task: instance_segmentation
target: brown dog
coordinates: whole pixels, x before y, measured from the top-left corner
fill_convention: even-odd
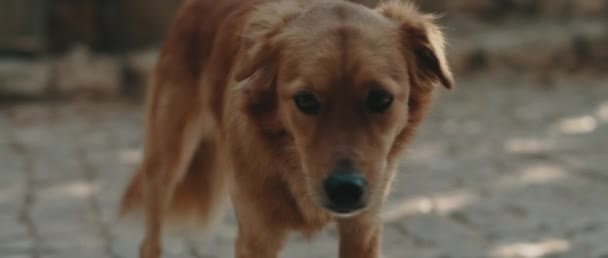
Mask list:
[[[311,235],[333,220],[337,221],[340,235],[339,250],[341,258],[378,258],[381,229],[379,212],[395,172],[399,155],[427,110],[435,84],[452,88],[453,80],[445,59],[442,36],[432,17],[421,13],[408,3],[387,2],[372,10],[360,5],[338,0],[315,1],[305,0],[188,0],[180,11],[163,48],[149,92],[143,163],[127,189],[122,204],[123,213],[142,207],[145,215],[145,238],[141,246],[141,258],[159,258],[163,223],[189,213],[207,224],[226,198],[230,195],[239,221],[235,255],[239,258],[276,258],[287,233],[293,230]]]

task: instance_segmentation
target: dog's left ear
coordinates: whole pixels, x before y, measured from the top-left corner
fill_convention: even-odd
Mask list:
[[[443,35],[438,26],[434,22],[436,18],[432,15],[420,13],[417,8],[410,3],[405,3],[401,1],[387,1],[379,5],[377,9],[381,14],[399,24],[404,53],[408,61],[409,68],[414,80],[418,83],[428,83],[432,84],[439,83],[451,90],[454,86],[454,80],[447,61],[445,51],[445,41]]]

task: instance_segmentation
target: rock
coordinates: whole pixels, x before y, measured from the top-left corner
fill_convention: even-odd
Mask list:
[[[567,14],[572,11],[571,6],[572,1],[568,0],[538,0],[536,2],[537,16],[556,18],[563,17]]]
[[[140,99],[143,95],[150,82],[151,75],[156,63],[158,56],[158,49],[148,49],[146,50],[134,52],[127,55],[126,66],[126,73],[125,83],[127,86],[124,93],[128,96]]]
[[[589,16],[595,16],[600,17],[606,14],[608,10],[608,1],[602,0],[578,0],[573,3],[575,7],[574,10],[575,14],[582,17]]]
[[[56,62],[55,66],[56,78],[54,87],[60,95],[92,94],[104,96],[116,96],[120,95],[122,82],[121,69],[121,61],[116,57],[106,56],[94,54],[88,49],[82,46],[78,46],[64,56],[59,58]]]
[[[460,1],[447,1],[445,4],[447,9],[459,12],[474,13],[479,13],[486,12],[492,8],[496,4],[492,1],[478,0],[464,0]]]
[[[454,71],[459,74],[466,73],[482,68],[487,68],[491,69],[505,67],[520,71],[542,74],[550,71],[571,72],[585,68],[602,69],[603,61],[608,54],[605,43],[608,39],[606,35],[606,25],[600,22],[578,20],[562,24],[558,24],[550,22],[538,22],[525,25],[520,24],[489,28],[485,28],[476,33],[464,30],[464,34],[447,36],[450,41],[448,49],[448,56]],[[542,37],[537,36],[542,31]]]
[[[6,60],[0,60],[0,95],[16,96],[37,97],[43,95],[46,91],[48,87],[48,83],[51,76],[51,67],[48,62],[41,60],[30,61],[15,59],[8,59]]]

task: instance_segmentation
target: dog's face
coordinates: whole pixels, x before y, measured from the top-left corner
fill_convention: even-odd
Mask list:
[[[273,78],[260,88],[272,89],[275,109],[272,113],[278,125],[290,135],[310,196],[319,205],[340,216],[348,216],[381,203],[394,168],[393,159],[418,119],[411,119],[424,107],[411,104],[419,100],[421,92],[429,93],[433,83],[439,81],[451,87],[451,78],[443,59],[443,50],[434,47],[441,47],[442,42],[431,42],[430,30],[435,29],[426,17],[414,12],[411,7],[397,4],[387,5],[375,11],[353,4],[338,2],[317,5],[299,13],[290,19],[282,19],[283,23],[274,28],[275,38],[252,48],[258,48],[253,57],[264,56],[259,60],[249,62],[267,69],[247,67],[241,77],[248,77],[254,72],[263,73],[255,76]],[[403,19],[413,19],[415,25],[394,15],[413,15]]]

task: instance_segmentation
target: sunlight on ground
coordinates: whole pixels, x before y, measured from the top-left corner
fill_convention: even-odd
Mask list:
[[[598,108],[596,114],[599,120],[606,122],[608,122],[608,102],[603,102]]]
[[[479,188],[478,189],[462,190],[426,196],[420,196],[409,198],[396,202],[388,203],[382,214],[382,218],[385,223],[389,223],[409,216],[429,214],[432,213],[442,215],[448,214],[455,210],[461,209],[474,203],[480,200]],[[518,172],[495,180],[495,184],[486,185],[493,189],[499,189],[504,191],[527,186],[551,183],[569,178],[568,172],[562,167],[548,163],[541,163],[535,165],[529,166]]]
[[[401,219],[406,216],[409,216],[419,214],[427,214],[433,211],[433,199],[426,197],[417,197],[404,200],[400,202],[385,208],[384,212],[382,214],[382,220],[387,223],[395,221]]]
[[[140,161],[142,157],[141,149],[127,149],[120,151],[118,154],[118,158],[120,162],[121,163],[130,165],[134,165],[140,162]]]
[[[407,151],[407,156],[406,154],[407,159],[412,160],[420,161],[437,159],[443,155],[445,145],[442,143],[434,143],[430,144],[426,144],[422,145],[416,147],[415,150],[411,150]]]
[[[511,188],[518,187],[524,185],[533,185],[550,183],[556,181],[565,179],[569,176],[567,171],[563,168],[559,166],[547,163],[543,163],[526,167],[520,172],[513,175],[509,175],[502,178],[498,180],[497,187],[502,188]]]
[[[55,187],[51,189],[51,193],[64,196],[83,198],[87,198],[91,196],[97,192],[97,187],[92,184],[88,182],[80,181],[77,181],[65,184]]]
[[[401,219],[406,216],[434,213],[442,214],[446,214],[454,210],[459,209],[478,200],[480,198],[475,194],[468,191],[461,191],[457,192],[453,192],[440,195],[435,195],[431,197],[418,197],[407,199],[387,207],[382,214],[383,221],[387,223]]]
[[[593,116],[589,115],[579,117],[563,119],[558,126],[560,132],[564,134],[585,134],[593,132],[597,127],[597,120]]]
[[[533,138],[525,139],[518,138],[514,139],[509,139],[505,144],[504,148],[506,152],[517,154],[534,154],[549,150],[551,146],[545,142],[538,139],[531,139]]]
[[[434,196],[434,207],[436,212],[440,214],[447,214],[453,211],[461,208],[479,200],[479,195],[476,194],[469,191],[460,191],[458,192],[451,192],[453,193],[438,196]]]
[[[567,241],[562,239],[546,239],[546,240],[534,243],[525,243],[505,244],[500,246],[493,251],[492,252],[492,257],[496,256],[501,257],[534,258],[538,258],[545,257],[549,255],[561,253],[566,252],[571,248],[571,244]]]

